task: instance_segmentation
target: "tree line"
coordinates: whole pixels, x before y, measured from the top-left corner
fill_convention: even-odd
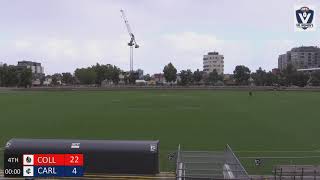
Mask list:
[[[16,68],[15,66],[4,64],[4,65],[0,67],[0,86],[3,87],[13,87],[11,86],[20,87],[31,87],[32,83],[32,73],[31,69],[27,68]]]
[[[46,78],[50,78],[52,79],[51,83],[53,84],[51,85],[57,85],[60,83],[70,85],[79,84],[88,85],[93,84],[97,85],[101,85],[104,81],[108,83],[118,84],[120,80],[119,75],[124,72],[119,68],[116,66],[109,64],[104,65],[102,64],[96,63],[98,64],[89,67],[83,68],[78,68],[74,71],[74,75],[68,72],[62,73],[56,73],[51,76],[47,76]]]
[[[170,62],[163,70],[164,76],[167,82],[171,83],[175,82],[179,85],[185,86],[190,85],[197,85],[201,84],[208,85],[226,85],[230,84],[235,85],[245,85],[268,86],[296,86],[303,87],[307,85],[316,86],[320,86],[320,71],[311,72],[301,72],[296,70],[293,66],[289,64],[286,69],[280,72],[272,73],[271,71],[267,72],[260,67],[260,68],[253,72],[247,67],[243,65],[236,66],[234,71],[232,75],[227,78],[223,75],[218,74],[216,69],[209,73],[197,70],[193,72],[189,69],[185,70],[181,70],[179,74],[180,79],[177,79],[177,71],[175,67]]]
[[[292,65],[288,65],[286,69],[277,73],[268,72],[260,68],[253,72],[247,67],[243,65],[236,66],[232,74],[227,76],[220,74],[215,70],[211,72],[205,72],[198,69],[195,72],[190,69],[182,70],[179,73],[172,63],[168,63],[163,69],[163,76],[167,83],[171,84],[175,84],[183,86],[196,85],[213,85],[217,86],[226,85],[245,85],[268,86],[296,86],[303,87],[307,85],[320,86],[320,71],[310,73],[308,72],[298,72]],[[97,63],[97,64],[84,68],[77,68],[72,75],[70,72],[61,73],[40,77],[41,85],[46,79],[50,78],[53,86],[61,84],[72,85],[76,84],[91,85],[100,85],[104,83],[111,84],[119,84],[121,75],[125,84],[135,84],[139,77],[137,72],[126,72],[114,65],[108,64],[101,64]],[[31,87],[32,81],[36,78],[40,78],[34,76],[29,68],[23,68],[5,64],[0,67],[0,86],[5,87]],[[148,74],[143,77],[143,80],[150,81],[152,77]]]
[[[186,86],[187,85],[200,85],[202,82],[207,85],[216,85],[219,81],[223,82],[223,75],[219,75],[216,70],[212,71],[213,72],[208,73],[201,71],[198,69],[195,71],[193,73],[191,69],[183,70],[181,70],[179,74],[179,79],[177,79],[177,72],[176,68],[171,64],[173,63],[170,63],[164,67],[163,71],[166,81],[170,83],[177,82],[178,85]]]

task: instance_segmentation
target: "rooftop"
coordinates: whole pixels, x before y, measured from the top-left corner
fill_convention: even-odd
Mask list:
[[[320,51],[320,48],[316,46],[302,46],[300,47],[293,48],[290,50],[294,52],[298,52],[313,51]]]
[[[209,52],[208,55],[219,55],[219,53],[214,51],[215,52]]]
[[[18,65],[30,65],[41,66],[41,63],[31,61],[27,61],[23,60],[24,61],[18,61]]]

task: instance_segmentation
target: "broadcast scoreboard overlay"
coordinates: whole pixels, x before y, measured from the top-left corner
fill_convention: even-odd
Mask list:
[[[5,167],[4,172],[5,177],[78,177],[83,176],[84,172],[84,158],[83,154],[25,154],[21,155],[12,155],[4,158],[4,163]]]

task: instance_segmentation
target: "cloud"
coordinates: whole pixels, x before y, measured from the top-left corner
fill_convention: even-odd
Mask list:
[[[204,50],[209,50],[213,48],[213,47],[217,47],[218,45],[223,43],[223,41],[222,40],[218,40],[215,36],[207,34],[201,34],[194,32],[181,32],[183,33],[171,34],[167,34],[162,37],[164,41],[173,48],[180,51],[185,52]]]
[[[277,56],[295,46],[306,45],[319,45],[320,31],[312,33],[293,33],[293,5],[299,1],[293,0],[268,0],[263,1],[247,0],[236,1],[232,0],[221,1],[217,0],[185,0],[184,2],[167,0],[137,0],[133,2],[129,0],[117,1],[86,0],[50,1],[32,0],[25,2],[11,0],[9,1],[0,1],[0,41],[1,53],[0,60],[12,64],[24,59],[42,62],[47,73],[68,71],[73,72],[75,68],[89,66],[97,62],[105,64],[114,64],[125,70],[129,70],[129,49],[127,45],[129,37],[119,11],[121,8],[126,11],[129,22],[141,48],[134,50],[134,68],[141,68],[150,73],[162,72],[163,66],[169,62],[173,62],[179,70],[186,69],[202,69],[202,61],[203,55],[210,51],[217,51],[225,56],[225,71],[230,74],[236,65],[242,64],[254,69],[260,66],[269,70],[277,66]],[[311,0],[307,2],[320,6],[319,0]]]
[[[32,38],[32,37],[13,40],[8,40],[3,43],[7,46],[3,49],[8,58],[10,58],[9,62],[16,64],[20,60],[29,60],[41,62],[46,69],[46,73],[51,74],[57,72],[62,72],[66,71],[73,72],[76,68],[89,66],[97,63],[110,64],[114,64],[123,68],[124,68],[123,64],[127,63],[128,49],[126,40],[123,34],[121,40],[89,40],[59,39],[58,37],[54,38]]]
[[[16,41],[15,42],[15,47],[21,49],[23,49],[31,47],[33,45],[28,41],[22,40],[18,40]]]
[[[77,56],[80,52],[78,48],[77,48],[75,44],[72,40],[58,39],[54,39],[50,38],[52,39],[45,40],[39,44],[40,46],[40,53],[45,54],[47,54],[48,57],[51,57],[57,59],[57,61],[62,61],[62,59],[58,59],[58,57],[64,56],[66,58],[70,58],[72,59]]]
[[[167,34],[163,35],[160,41],[164,48],[160,51],[168,50],[162,54],[170,55],[174,58],[172,63],[176,64],[179,70],[186,69],[191,69],[195,70],[198,69],[202,70],[203,56],[209,52],[216,51],[224,55],[225,59],[225,65],[226,73],[231,73],[233,70],[235,64],[242,64],[249,65],[252,58],[252,46],[249,41],[239,40],[221,40],[216,36],[212,34],[205,34],[194,32],[179,32],[181,33]]]

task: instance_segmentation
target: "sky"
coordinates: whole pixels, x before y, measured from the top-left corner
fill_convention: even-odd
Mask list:
[[[127,44],[130,39],[120,13],[120,9],[124,10],[140,48],[134,50],[134,69],[140,68],[150,74],[162,72],[164,66],[170,62],[180,71],[184,69],[202,70],[202,61],[203,55],[211,51],[216,51],[225,56],[225,73],[232,73],[236,65],[246,65],[253,71],[260,67],[269,71],[277,66],[278,55],[282,54],[296,46],[320,46],[320,0],[198,0],[26,0],[0,0],[0,62],[17,65],[17,61],[26,60],[41,62],[47,74],[67,72],[74,72],[75,68],[87,67],[97,63],[104,64],[113,64],[124,70],[129,70],[129,48]],[[318,26],[316,32],[294,32],[294,7],[299,4],[315,5],[315,22]]]

